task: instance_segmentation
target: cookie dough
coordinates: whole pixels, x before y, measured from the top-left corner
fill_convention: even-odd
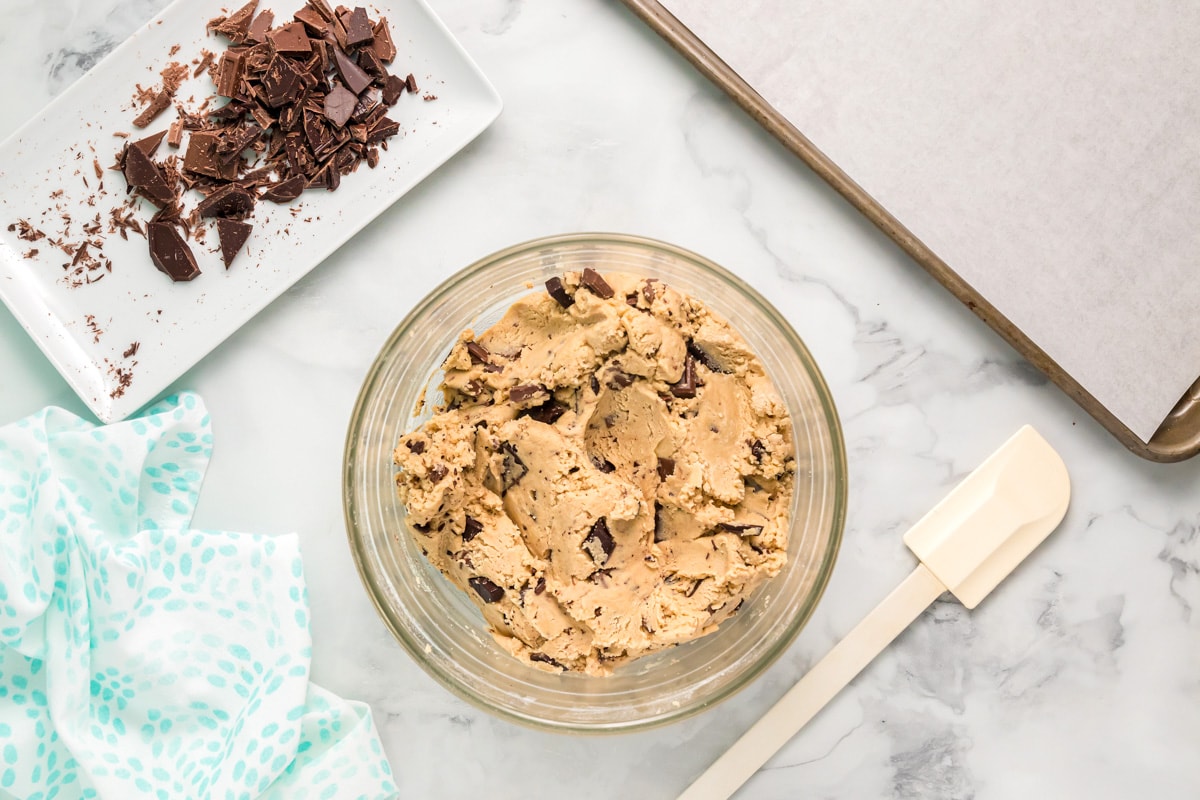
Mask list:
[[[497,641],[517,658],[544,669],[604,674],[636,657],[710,633],[785,564],[794,461],[790,420],[779,394],[742,338],[702,303],[651,278],[587,270],[548,280],[546,288],[517,301],[498,323],[483,333],[464,332],[444,363],[443,405],[418,429],[402,437],[395,451],[398,487],[414,535],[430,561],[479,605]]]

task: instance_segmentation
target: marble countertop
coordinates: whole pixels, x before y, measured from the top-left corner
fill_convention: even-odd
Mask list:
[[[940,601],[744,787],[745,798],[1195,797],[1200,786],[1200,462],[1156,466],[1132,456],[850,207],[616,2],[528,3],[517,0],[433,0],[432,4],[499,89],[506,108],[493,127],[176,382],[203,394],[212,414],[217,446],[195,521],[202,527],[300,534],[312,608],[315,681],[346,697],[370,702],[402,790],[409,797],[671,798],[735,739],[914,566],[901,533],[1020,425],[1032,422],[1064,456],[1075,486],[1072,506],[1062,527],[976,611]],[[346,544],[340,500],[341,454],[347,419],[364,373],[386,335],[420,297],[452,272],[491,251],[538,235],[587,230],[631,232],[671,241],[723,263],[775,302],[809,345],[825,371],[844,421],[851,476],[849,518],[840,559],[825,598],[790,650],[756,683],[716,710],[652,732],[604,738],[555,735],[514,727],[455,698],[426,675],[391,638],[362,591]],[[0,109],[1,139],[166,4],[161,0],[7,0],[0,9],[0,62],[7,76]],[[53,403],[86,415],[84,407],[5,309],[0,307],[0,425]]]

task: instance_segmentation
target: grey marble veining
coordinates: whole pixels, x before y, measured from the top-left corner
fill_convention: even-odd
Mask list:
[[[944,597],[745,786],[744,798],[1192,798],[1200,791],[1200,564],[1200,461],[1162,467],[1132,457],[896,248],[615,2],[434,1],[435,8],[499,88],[506,111],[489,130],[177,382],[204,394],[212,413],[217,446],[196,520],[200,526],[301,534],[314,627],[314,679],[338,693],[370,702],[406,797],[670,798],[717,756],[912,568],[902,533],[1021,424],[1032,423],[1063,453],[1074,482],[1073,505],[1062,527],[975,612]],[[849,522],[837,569],[818,611],[789,651],[752,686],[715,711],[648,733],[606,738],[565,737],[514,727],[459,701],[427,677],[392,640],[361,589],[346,545],[339,495],[342,438],[361,377],[386,335],[420,297],[454,270],[495,249],[535,236],[577,230],[615,230],[655,236],[703,253],[738,273],[775,302],[812,349],[832,387],[843,420],[851,473]],[[0,64],[9,77],[0,111],[0,134],[7,134],[165,4],[159,0],[9,0],[0,9]],[[0,425],[52,402],[82,412],[82,406],[6,311],[0,310]]]

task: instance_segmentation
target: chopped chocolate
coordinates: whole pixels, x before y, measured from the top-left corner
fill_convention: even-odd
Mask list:
[[[395,104],[406,87],[405,81],[397,76],[393,75],[389,75],[384,79],[382,87],[382,100],[386,105],[391,106]]]
[[[195,131],[190,135],[187,149],[184,156],[184,169],[190,172],[226,181],[234,180],[237,176],[237,164],[233,161],[223,164],[217,152],[220,137],[216,132]]]
[[[755,461],[761,463],[763,458],[766,454],[766,448],[763,442],[759,440],[756,440],[750,443],[750,449]]]
[[[502,493],[507,491],[527,474],[528,469],[519,457],[511,443],[506,442],[501,445],[500,450],[503,454],[501,481],[502,481]]]
[[[654,528],[654,534],[653,538],[655,543],[660,543],[668,539],[662,508],[660,504],[656,502],[655,505]]]
[[[426,448],[426,442],[419,440],[406,442],[406,446],[413,454],[422,454]]]
[[[702,364],[714,373],[722,373],[727,372],[720,364],[713,359],[711,355],[694,343],[694,341],[689,339],[686,345],[687,352],[697,361]]]
[[[560,403],[552,399],[541,405],[531,409],[528,412],[528,416],[536,421],[546,424],[554,424],[566,411],[567,407]]]
[[[304,190],[307,179],[302,175],[296,175],[272,186],[261,196],[267,200],[280,204],[289,203],[299,197]]]
[[[671,385],[670,390],[675,397],[682,398],[694,398],[697,393],[697,382],[695,370],[695,359],[689,354],[685,359],[683,374],[680,380],[676,383]]]
[[[659,478],[664,481],[670,476],[674,474],[676,462],[673,459],[660,457],[657,461],[657,473]]]
[[[124,175],[128,185],[137,189],[146,197],[161,207],[171,204],[175,196],[175,192],[169,184],[163,170],[143,152],[142,148],[130,145],[125,152]]]
[[[277,55],[270,60],[261,78],[261,84],[264,91],[267,105],[273,108],[278,108],[286,104],[295,103],[303,89],[303,78],[291,59]]]
[[[334,12],[329,6],[326,0],[309,0],[308,5],[314,9],[325,21],[330,22],[335,18]]]
[[[436,483],[441,481],[448,473],[448,468],[442,464],[436,464],[429,472],[429,476],[432,481]]]
[[[201,217],[219,217],[243,219],[251,213],[255,202],[252,194],[236,184],[225,184],[212,193],[198,204],[197,209]]]
[[[531,661],[549,664],[560,669],[561,670],[566,671],[567,667],[553,658],[541,652],[531,652],[529,657]]]
[[[183,120],[177,119],[171,124],[166,137],[168,145],[172,148],[177,148],[181,145],[184,126]]]
[[[252,43],[262,43],[267,41],[267,35],[274,20],[274,15],[271,10],[265,9],[257,14],[247,29],[246,40]]]
[[[499,586],[487,578],[480,576],[475,576],[468,579],[468,583],[473,590],[488,604],[499,602],[504,596],[504,590]]]
[[[173,225],[163,222],[150,222],[147,226],[148,239],[151,258],[157,268],[176,282],[191,281],[200,274],[194,255],[179,232]]]
[[[648,304],[652,304],[656,295],[654,284],[658,282],[657,279],[650,278],[646,280],[642,290],[643,296]]]
[[[566,309],[573,305],[575,301],[574,298],[566,289],[561,278],[556,276],[547,280],[545,284],[547,292],[562,308]]]
[[[138,128],[145,128],[160,114],[170,106],[171,102],[171,95],[164,90],[154,95],[144,110],[134,119],[132,124]]]
[[[345,29],[347,46],[355,47],[372,42],[374,35],[371,23],[364,8],[356,6],[349,15],[345,15],[341,18]]]
[[[603,299],[607,299],[612,297],[614,293],[613,289],[603,278],[600,274],[590,267],[584,269],[580,280],[581,284],[590,291]]]
[[[166,133],[161,131],[129,144],[130,147],[136,148],[149,158],[153,157]]]
[[[626,294],[626,303],[630,306],[636,308],[639,302],[637,292]]]
[[[352,115],[358,102],[358,97],[341,85],[337,85],[325,98],[323,111],[326,118],[339,128],[344,127]]]
[[[739,524],[731,523],[719,523],[717,527],[727,532],[735,533],[742,536],[755,536],[761,534],[764,526],[760,525]]]
[[[545,387],[535,384],[524,384],[513,387],[509,393],[509,398],[512,402],[519,403],[524,402],[537,395],[548,391]]]
[[[616,470],[615,464],[608,460],[594,455],[590,457],[593,464],[601,473],[610,474]]]
[[[464,529],[462,533],[462,538],[464,542],[469,542],[483,530],[483,525],[477,520],[466,514]]]
[[[539,576],[534,588],[534,595],[541,595],[546,589],[546,581],[544,576]]]
[[[277,53],[302,56],[310,54],[312,50],[312,46],[306,33],[304,24],[300,22],[291,22],[276,28],[268,33],[268,38]]]
[[[221,55],[217,68],[217,76],[215,81],[218,95],[223,97],[232,98],[236,97],[240,92],[241,83],[246,54],[245,50],[227,50]]]
[[[314,8],[310,5],[307,5],[294,14],[294,19],[302,23],[314,37],[323,37],[329,26],[328,20],[324,17]]]
[[[385,64],[393,61],[397,53],[391,34],[389,25],[386,18],[381,17],[374,26],[374,38],[372,47],[379,59]]]
[[[342,80],[349,89],[357,95],[362,93],[372,82],[371,76],[361,69],[355,61],[339,48],[335,48],[333,52],[335,65]]]
[[[252,230],[253,225],[239,220],[226,218],[218,218],[216,224],[222,260],[227,269],[245,244]]]
[[[481,345],[476,342],[467,342],[466,347],[472,363],[481,364],[485,364],[490,363],[490,352]]]
[[[215,18],[208,23],[208,28],[213,32],[224,35],[236,44],[241,44],[246,41],[247,36],[251,23],[253,14],[257,4],[257,0],[252,0],[229,16]]]
[[[602,516],[593,525],[582,543],[582,547],[591,557],[595,563],[602,566],[608,561],[615,549],[615,541],[608,529],[606,519]]]
[[[372,143],[382,141],[395,135],[399,132],[399,123],[387,117],[383,117],[373,125],[368,132],[367,141]]]
[[[410,93],[415,94],[419,91],[414,75],[410,73],[406,76],[406,88]]]
[[[376,83],[381,82],[384,78],[389,77],[386,69],[373,48],[367,47],[358,51],[358,66],[373,77]]]
[[[613,390],[620,390],[631,386],[636,378],[620,369],[613,368],[607,371],[606,385]]]
[[[123,358],[128,359],[136,355],[140,347],[140,342],[134,340],[130,345],[123,353]]]
[[[589,386],[593,394],[599,394],[600,389],[600,385],[598,380],[595,375],[591,375],[589,379]]]

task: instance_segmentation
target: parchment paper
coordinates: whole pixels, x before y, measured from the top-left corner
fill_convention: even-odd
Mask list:
[[[696,0],[662,0],[667,7],[844,171],[1145,441],[1200,373],[1200,337],[1195,319],[1200,300],[1200,4],[1140,1],[1113,3],[958,0],[911,0],[899,4],[869,0],[749,0],[735,4]]]

